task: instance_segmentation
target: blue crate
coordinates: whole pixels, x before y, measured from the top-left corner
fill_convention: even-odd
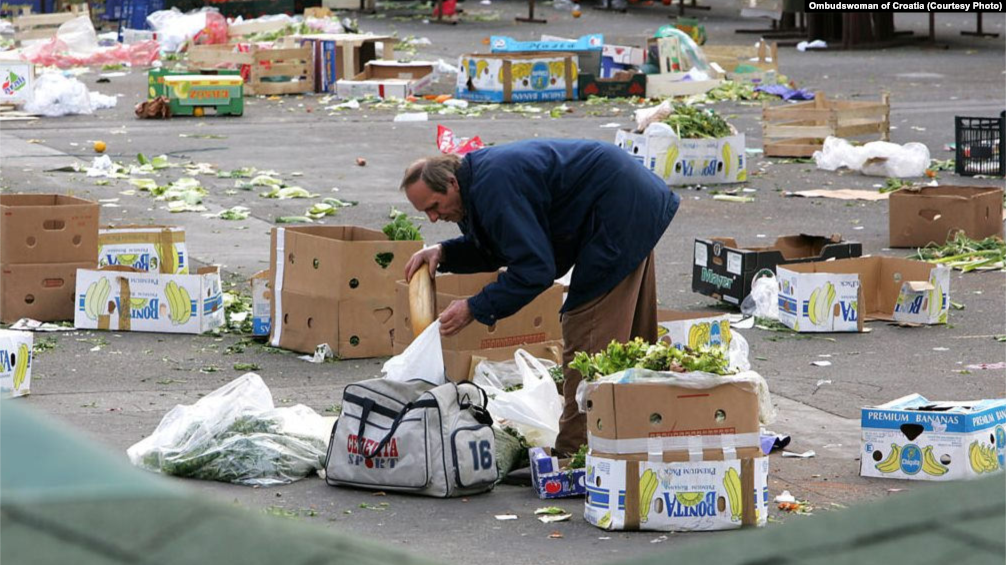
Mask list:
[[[122,7],[122,0],[105,0],[104,5],[104,11],[101,16],[101,20],[112,21],[117,21],[121,19]]]
[[[164,9],[164,0],[121,0],[121,7],[118,30],[119,40],[122,41],[122,33],[123,29],[149,29],[146,22],[147,16],[154,12]]]

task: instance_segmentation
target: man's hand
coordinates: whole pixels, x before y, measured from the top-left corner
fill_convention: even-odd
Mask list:
[[[405,279],[407,282],[411,281],[412,276],[424,263],[429,265],[430,278],[435,277],[437,268],[442,258],[442,248],[439,244],[432,247],[426,248],[412,255],[405,267]]]
[[[448,337],[456,334],[472,322],[474,318],[470,311],[467,300],[454,300],[446,310],[441,314],[439,318],[441,325],[440,331],[442,336]]]

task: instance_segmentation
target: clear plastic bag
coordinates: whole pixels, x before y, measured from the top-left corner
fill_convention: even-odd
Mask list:
[[[116,97],[88,91],[87,87],[80,81],[74,78],[66,77],[56,71],[41,75],[35,82],[32,100],[26,104],[25,111],[35,114],[50,117],[78,114],[90,114],[97,109],[114,107],[117,101]]]
[[[731,337],[727,354],[730,369],[742,372],[751,370],[751,366],[749,360],[749,345],[746,339],[736,331],[732,329]]]
[[[516,429],[527,441],[529,445],[537,447],[553,447],[559,430],[559,419],[562,413],[563,401],[549,370],[554,363],[536,358],[522,348],[515,352],[513,361],[499,362],[481,361],[476,367],[473,382],[483,388],[489,396],[488,411],[499,425]]]
[[[323,418],[310,408],[303,405],[275,408],[270,391],[258,375],[248,373],[189,405],[178,405],[166,414],[154,432],[127,450],[128,457],[134,465],[152,471],[178,476],[256,486],[272,486],[291,483],[322,468],[326,456],[329,431]]]
[[[863,175],[902,178],[919,177],[924,175],[931,162],[930,153],[927,147],[920,143],[912,142],[902,145],[881,141],[870,142],[860,146],[854,146],[845,139],[829,136],[825,140],[821,151],[817,151],[812,155],[818,168],[831,171],[844,167],[863,173]]]
[[[778,320],[779,316],[778,303],[778,282],[774,275],[760,277],[754,280],[751,292],[741,303],[741,312],[747,316],[752,316],[774,320]]]

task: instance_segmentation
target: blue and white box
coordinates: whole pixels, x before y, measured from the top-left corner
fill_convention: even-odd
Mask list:
[[[516,102],[514,103],[572,100],[578,99],[578,59],[574,53],[541,52],[530,54],[470,54],[460,56],[455,94],[455,98],[481,102]]]
[[[1001,471],[1006,463],[1006,399],[989,399],[970,401],[931,401],[918,394],[912,394],[878,406],[863,408],[861,419],[862,433],[861,476],[915,480],[942,481],[977,478]]]
[[[252,301],[252,334],[255,336],[269,336],[271,331],[271,312],[272,294],[270,285],[271,271],[265,270],[257,273],[251,277]]]
[[[529,457],[531,465],[532,485],[540,499],[546,499],[565,498],[586,495],[585,477],[586,472],[584,468],[576,469],[563,469],[557,457],[553,456],[544,449],[539,447],[529,449]]]

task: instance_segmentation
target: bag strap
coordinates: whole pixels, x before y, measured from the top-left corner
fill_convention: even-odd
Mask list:
[[[365,459],[371,459],[380,453],[393,436],[405,416],[413,409],[422,408],[437,407],[438,405],[435,399],[423,399],[408,403],[398,413],[378,405],[372,399],[356,398],[363,409],[360,418],[360,424],[357,436],[358,446],[358,452],[363,455]],[[364,446],[364,435],[367,419],[371,411],[395,419],[387,433],[373,450],[368,454]],[[350,395],[345,395],[348,401]]]
[[[469,410],[475,418],[478,423],[485,425],[492,425],[493,421],[491,416],[486,408],[488,403],[488,395],[482,387],[472,382],[468,381],[455,385],[456,394],[458,395],[458,404],[461,409]],[[461,393],[461,386],[470,387],[474,387],[479,393],[481,400],[481,404],[476,404],[472,402],[468,393]]]

